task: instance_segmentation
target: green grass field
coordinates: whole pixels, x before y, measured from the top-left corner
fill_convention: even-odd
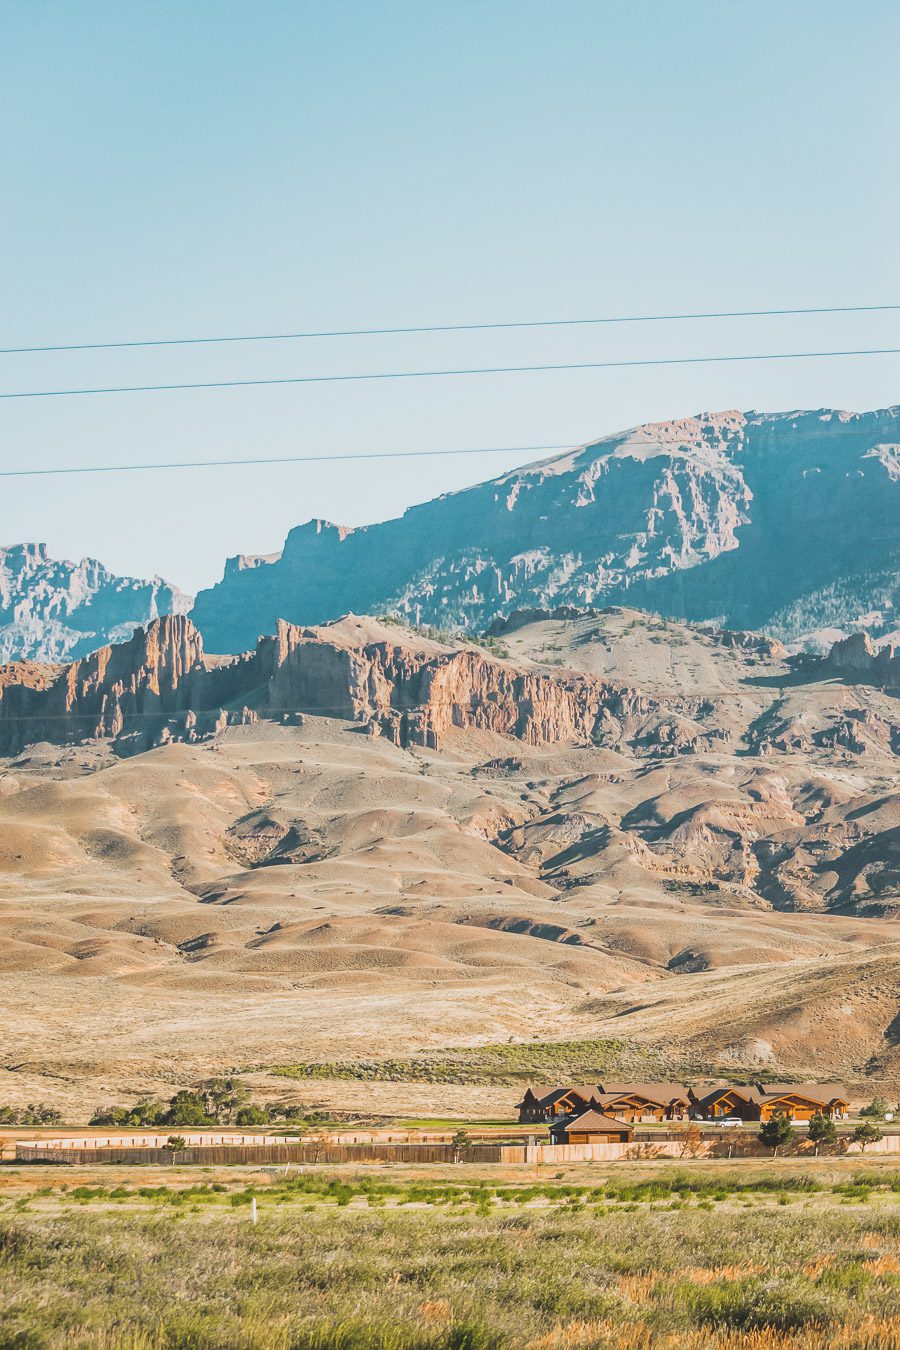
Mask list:
[[[832,1347],[896,1350],[900,1336],[900,1167],[793,1163],[746,1166],[706,1164],[569,1168],[562,1176],[469,1168],[312,1169],[299,1176],[156,1168],[18,1168],[0,1174],[0,1347],[128,1347],[132,1350],[232,1350],[488,1350],[503,1347],[719,1348]],[[256,1197],[260,1221],[251,1223],[250,1202]]]

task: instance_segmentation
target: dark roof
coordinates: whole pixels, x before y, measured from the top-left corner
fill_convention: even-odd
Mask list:
[[[569,1118],[559,1127],[566,1133],[573,1132],[630,1131],[632,1127],[628,1123],[592,1109]]]
[[[767,1099],[793,1094],[805,1097],[811,1100],[827,1104],[834,1100],[847,1101],[846,1090],[842,1084],[820,1084],[805,1082],[807,1083],[773,1083],[756,1085],[761,1095]]]
[[[541,1104],[552,1104],[570,1095],[576,1095],[586,1102],[597,1099],[599,1091],[596,1085],[576,1086],[563,1087],[555,1089],[545,1097],[541,1099]]]
[[[747,1086],[724,1085],[713,1089],[701,1098],[698,1104],[702,1107],[712,1102],[718,1097],[731,1093],[739,1097],[744,1101],[750,1103],[760,1101],[762,1096],[755,1088]]]
[[[528,1089],[536,1099],[539,1106],[548,1107],[572,1093],[576,1093],[585,1101],[595,1100],[600,1092],[595,1084],[587,1087],[557,1087],[549,1090],[530,1088]]]
[[[827,1105],[835,1099],[846,1101],[845,1089],[839,1084],[808,1084],[773,1083],[748,1086],[726,1085],[712,1090],[701,1099],[699,1104],[702,1108],[725,1094],[732,1093],[746,1102],[756,1104],[771,1103],[792,1095],[797,1096],[821,1105]]]

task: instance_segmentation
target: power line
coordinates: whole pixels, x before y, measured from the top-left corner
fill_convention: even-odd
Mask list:
[[[49,398],[128,393],[138,393],[334,383],[505,374],[630,368],[848,357],[900,354],[900,348],[877,348],[732,355],[665,358],[492,367],[480,367],[357,373],[181,383],[22,391],[0,393],[0,400]]]
[[[324,462],[332,462],[491,454],[553,452],[561,452],[574,448],[568,444],[535,445],[433,449],[406,451],[349,452],[335,455],[324,454],[189,461],[62,467],[0,471],[0,478],[11,478],[189,469]]]
[[[0,354],[31,354],[61,352],[286,341],[334,338],[484,331],[661,322],[715,320],[731,318],[770,317],[881,312],[897,311],[900,304],[746,310],[638,315],[542,320],[489,322],[276,333],[136,340],[130,341],[119,340],[90,343],[53,344],[0,348]]]

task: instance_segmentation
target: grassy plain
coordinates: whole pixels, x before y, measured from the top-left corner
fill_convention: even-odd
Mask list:
[[[0,1347],[93,1347],[164,1350],[467,1350],[676,1347],[763,1350],[791,1347],[892,1349],[900,1344],[900,1171],[892,1159],[844,1160],[800,1164],[791,1160],[747,1164],[659,1164],[571,1167],[560,1172],[505,1168],[314,1168],[294,1176],[240,1169],[19,1167],[0,1171]],[[260,1222],[252,1225],[249,1202],[256,1197]]]

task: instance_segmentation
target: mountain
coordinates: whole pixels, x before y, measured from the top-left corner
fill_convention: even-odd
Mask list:
[[[142,580],[115,575],[95,559],[85,558],[78,563],[52,560],[43,544],[28,543],[0,549],[0,662],[24,659],[52,662],[76,659],[103,644],[128,638],[135,627],[145,625],[163,614],[188,612],[192,598],[158,577]]]
[[[299,624],[321,623],[348,611],[382,613],[445,630],[482,631],[497,615],[515,608],[624,603],[691,620],[714,620],[727,628],[762,629],[792,642],[822,630],[832,639],[861,626],[880,636],[896,626],[900,577],[900,406],[875,412],[711,413],[633,429],[407,510],[403,517],[357,530],[316,520],[291,531],[281,554],[231,558],[219,583],[198,595],[192,615],[210,650],[229,654],[248,648],[280,618]]]
[[[513,613],[480,642],[447,641],[363,615],[309,628],[282,623],[238,657],[210,656],[190,617],[172,615],[64,667],[25,662],[0,668],[0,1100],[106,1100],[241,1067],[412,1055],[481,1042],[518,1042],[531,1054],[567,1041],[594,1041],[625,1076],[653,1071],[852,1077],[871,1098],[875,1080],[893,1100],[900,1077],[900,854],[898,657],[889,645],[878,650],[857,634],[824,657],[791,655],[772,638],[682,623],[618,606]],[[342,1082],[311,1081],[309,1098],[375,1108],[388,1084]],[[479,1098],[485,1112],[510,1109],[515,1088]],[[444,1110],[472,1089],[441,1083]]]

